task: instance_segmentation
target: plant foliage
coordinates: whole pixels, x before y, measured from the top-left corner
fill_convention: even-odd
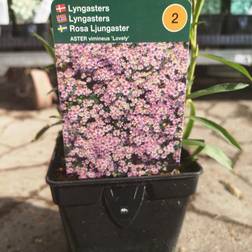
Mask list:
[[[252,77],[245,67],[241,65],[218,56],[207,54],[199,55],[199,46],[197,42],[197,27],[199,23],[199,17],[205,2],[205,0],[192,0],[193,18],[190,36],[191,54],[191,60],[189,68],[188,76],[187,99],[188,116],[183,139],[183,146],[191,152],[191,158],[194,160],[200,153],[208,156],[227,168],[232,168],[232,161],[219,147],[208,144],[203,140],[190,139],[191,133],[195,123],[198,123],[202,126],[214,132],[220,136],[229,144],[240,150],[241,150],[241,147],[236,139],[227,130],[217,123],[207,118],[198,117],[196,108],[194,104],[194,100],[200,97],[207,96],[214,94],[237,91],[248,87],[250,84],[238,83],[232,83],[216,84],[208,88],[192,92],[192,88],[194,83],[197,58],[200,56],[205,57],[223,64],[238,72],[247,78],[249,83],[252,81]]]

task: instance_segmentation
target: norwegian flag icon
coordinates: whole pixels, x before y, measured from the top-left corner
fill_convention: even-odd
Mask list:
[[[64,4],[57,4],[56,7],[56,12],[61,13],[67,12],[66,11],[66,5]]]
[[[60,14],[56,16],[57,22],[60,23],[64,23],[68,21],[68,19],[66,15],[67,14]]]

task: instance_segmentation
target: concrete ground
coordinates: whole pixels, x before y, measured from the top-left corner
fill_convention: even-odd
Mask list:
[[[45,182],[45,175],[54,146],[55,138],[60,127],[53,128],[39,141],[31,142],[38,130],[53,119],[48,118],[53,115],[58,115],[55,108],[39,111],[27,111],[6,109],[2,107],[0,111],[0,225],[0,252],[67,252],[67,247],[57,208],[52,202],[49,188]],[[197,193],[192,199],[189,205],[182,232],[179,239],[177,251],[182,252],[252,252],[252,155],[252,101],[241,100],[237,101],[201,101],[196,103],[200,115],[206,115],[227,127],[241,142],[243,149],[242,154],[228,146],[216,135],[197,126],[193,134],[195,138],[205,137],[211,142],[222,146],[235,162],[235,168],[232,173],[208,158],[201,158],[200,162],[204,168],[204,173],[201,177]]]

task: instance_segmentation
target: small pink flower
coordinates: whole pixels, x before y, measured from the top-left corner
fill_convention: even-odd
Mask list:
[[[169,159],[169,163],[178,163],[180,158],[180,151],[175,148],[181,143],[185,95],[185,83],[180,81],[186,76],[188,60],[188,50],[183,43],[140,43],[132,45],[131,43],[119,44],[64,44],[56,45],[56,50],[60,101],[64,119],[64,125],[63,136],[65,141],[67,174],[76,174],[82,179],[121,175],[134,176],[144,176],[148,174],[158,175],[161,169],[163,161]],[[147,165],[149,159],[156,160],[156,165]]]

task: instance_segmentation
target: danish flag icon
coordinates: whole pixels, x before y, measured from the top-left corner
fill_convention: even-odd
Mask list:
[[[66,5],[64,4],[57,4],[56,7],[56,12],[61,13],[67,12],[66,11]]]

